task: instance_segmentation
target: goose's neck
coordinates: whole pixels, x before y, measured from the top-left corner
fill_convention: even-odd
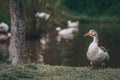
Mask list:
[[[94,36],[93,37],[93,42],[99,43],[98,42],[98,35]]]

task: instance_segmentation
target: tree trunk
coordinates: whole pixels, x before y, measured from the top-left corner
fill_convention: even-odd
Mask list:
[[[25,42],[25,26],[24,17],[23,4],[23,0],[10,0],[9,4],[10,6],[10,12],[11,26],[11,36],[9,50],[9,59],[12,64],[19,64],[23,63],[23,57]]]

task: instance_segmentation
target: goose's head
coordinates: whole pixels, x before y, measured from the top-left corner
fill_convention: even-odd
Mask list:
[[[86,36],[97,37],[98,35],[96,30],[94,29],[92,29],[83,36]]]

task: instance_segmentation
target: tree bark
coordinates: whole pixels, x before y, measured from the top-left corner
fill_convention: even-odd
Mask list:
[[[23,4],[23,0],[10,0],[9,4],[10,8],[10,13],[11,27],[11,36],[9,50],[9,59],[12,64],[19,64],[23,63],[23,57],[25,42],[25,24],[24,17]]]

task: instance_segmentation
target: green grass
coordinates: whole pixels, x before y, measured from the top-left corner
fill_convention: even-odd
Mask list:
[[[96,70],[90,70],[90,68],[86,67],[74,67],[58,66],[42,65],[35,64],[31,64],[17,65],[6,65],[2,64],[1,66],[0,64],[0,80],[120,80],[120,69],[114,68],[107,68],[103,70],[102,69]]]

